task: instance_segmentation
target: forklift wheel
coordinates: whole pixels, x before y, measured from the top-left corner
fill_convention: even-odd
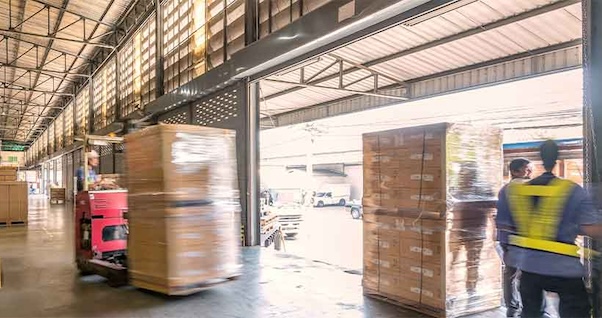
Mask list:
[[[86,276],[93,275],[93,272],[79,261],[77,261],[77,266],[78,272],[80,276]]]

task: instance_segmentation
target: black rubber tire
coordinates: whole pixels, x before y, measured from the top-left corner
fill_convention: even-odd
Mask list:
[[[317,207],[321,207],[320,208],[324,207],[324,202],[323,201],[319,201],[317,205]]]
[[[361,216],[361,214],[358,208],[352,208],[351,211],[351,215],[353,219],[359,219]]]
[[[346,204],[346,200],[344,199],[340,199],[339,204],[339,206],[345,206]]]

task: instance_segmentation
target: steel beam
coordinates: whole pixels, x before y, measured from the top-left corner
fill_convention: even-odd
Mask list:
[[[12,85],[14,86],[9,86],[8,83],[0,82],[0,89],[5,89],[15,91],[22,91],[47,94],[58,96],[72,96],[75,94],[60,92],[54,91],[40,90],[36,89]]]
[[[358,91],[335,87],[322,86],[314,84],[304,83],[298,83],[278,80],[270,79],[265,79],[265,81],[268,81],[281,84],[287,84],[292,86],[296,86],[304,88],[313,88],[343,92],[347,92],[352,94],[359,95],[371,96],[396,100],[400,100],[405,101],[409,99],[407,97],[390,95],[383,94],[371,92]]]
[[[41,48],[45,49],[48,47],[41,45],[40,45],[34,42],[23,39],[20,39],[19,37],[8,34],[5,34],[0,37],[4,37],[6,39],[13,39],[13,40],[29,44],[34,46],[37,48]],[[51,48],[51,50],[58,53],[85,60],[89,63],[90,59],[84,56],[78,56],[78,55],[71,52],[54,48]]]
[[[41,73],[39,72],[48,73],[54,73],[68,76],[72,76],[85,77],[87,78],[91,76],[89,75],[75,72],[67,71],[57,71],[49,69],[36,68],[21,66],[9,65],[3,64],[5,63],[0,63],[0,68],[4,67],[7,68],[11,68],[18,69],[26,71],[36,72]]]
[[[365,63],[361,64],[361,66],[369,68],[385,62],[439,46],[479,34],[483,32],[498,28],[556,10],[559,10],[574,4],[581,3],[581,0],[563,0],[539,7],[533,10],[502,19],[449,36],[402,51],[369,61]],[[269,100],[275,98],[303,89],[303,87],[296,87],[267,96],[264,100]],[[337,78],[338,73],[315,80],[313,84],[319,84]],[[357,71],[359,68],[353,68],[345,71],[344,74],[348,74]]]
[[[39,0],[30,0],[41,4],[47,7],[49,7],[58,10],[63,11],[72,15],[74,15],[81,19],[86,20],[92,21],[96,23],[101,24],[113,29],[117,27],[116,26],[112,24],[105,22],[102,21],[102,17],[100,20],[92,18],[62,7],[55,5],[51,3]]]
[[[3,114],[5,115],[0,115],[0,116],[4,116],[12,118],[30,117],[41,118],[49,118],[51,119],[55,117],[50,116],[46,116],[33,114],[15,115],[7,114]],[[25,123],[22,123],[22,127],[23,125]]]
[[[424,94],[418,95],[415,91],[416,86],[422,82],[435,79],[458,76],[472,71],[494,69],[502,65],[507,62],[523,59],[526,65],[533,65],[538,60],[542,60],[554,56],[558,51],[579,47],[581,40],[574,40],[540,49],[508,56],[447,71],[407,81],[408,97],[413,100],[431,97],[459,91],[450,86],[448,90],[438,92],[434,94]],[[574,69],[581,66],[577,64],[567,63],[566,66],[558,64],[553,68],[540,70],[531,68],[530,71],[521,77],[514,77],[510,76],[490,82],[476,84],[476,86],[462,86],[461,90],[466,90],[512,81],[544,75],[556,72]],[[300,114],[296,118],[309,118],[306,120],[314,120],[319,118],[311,118],[307,114],[311,113],[310,110],[325,107],[329,107],[348,100],[357,99],[359,95],[353,95],[310,106],[271,115],[270,119],[277,123],[283,118],[291,118],[293,114]],[[387,103],[380,102],[372,105],[369,99],[365,101],[358,101],[357,105],[363,105],[361,107],[339,111],[340,107],[333,107],[326,112],[331,115],[341,115],[352,112],[389,105],[395,102]],[[380,89],[391,89],[400,86],[396,85],[390,85]],[[285,120],[288,125],[289,120]]]
[[[519,53],[496,59],[470,65],[433,74],[413,79],[407,81],[408,84],[411,84],[427,80],[446,76],[490,66],[500,64],[511,61],[523,59],[531,57],[550,53],[577,46],[582,45],[582,39],[579,39],[557,44],[526,52]]]
[[[96,42],[92,42],[85,40],[73,39],[50,35],[39,34],[23,31],[10,30],[6,29],[0,28],[0,33],[5,34],[10,34],[23,35],[27,36],[36,37],[47,40],[53,40],[69,42],[88,45],[93,46],[111,49],[115,48],[114,46],[103,43]]]
[[[61,107],[55,106],[49,106],[37,104],[33,104],[29,103],[30,104],[11,103],[0,101],[0,105],[14,106],[18,106],[37,107],[41,107],[54,108],[61,109]]]
[[[49,29],[49,34],[56,34],[62,22],[65,11],[69,4],[69,0],[63,0],[61,8],[57,17],[56,22],[51,33]],[[54,43],[54,39],[51,39],[48,41],[48,45],[42,56],[40,65],[45,65],[47,59],[51,49]],[[39,73],[38,73],[33,83],[34,83],[32,87],[36,87],[39,80]],[[51,99],[47,101],[45,99],[45,105],[49,105],[52,100],[52,95]],[[38,124],[39,118],[37,118],[33,125],[34,128]],[[27,102],[31,102],[32,96],[31,94],[28,100],[27,98]],[[26,138],[29,138],[31,131]],[[22,118],[19,122],[19,126],[22,120]],[[42,111],[43,112],[45,111],[45,107]],[[61,85],[59,83],[59,88]],[[75,64],[75,59],[74,62]]]
[[[74,83],[75,81],[71,79],[66,79],[63,77],[56,76],[51,74],[44,71],[37,70],[33,69],[29,70],[24,70],[23,76],[30,76],[32,75],[28,73],[40,73],[40,74],[50,78],[50,80],[54,81],[65,80],[71,83]],[[23,69],[19,67],[15,67],[15,69],[18,69],[23,70]],[[3,65],[0,65],[0,69],[5,66]],[[6,66],[8,68],[11,66]]]

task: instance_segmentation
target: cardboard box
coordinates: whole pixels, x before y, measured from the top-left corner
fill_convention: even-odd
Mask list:
[[[502,183],[502,135],[500,129],[488,127],[480,128],[467,125],[442,123],[434,125],[406,128],[364,135],[364,273],[363,283],[367,294],[378,294],[421,311],[438,317],[467,315],[497,307],[501,298],[501,267],[493,242],[493,220],[497,192]]]
[[[26,182],[0,182],[0,222],[5,222],[9,223],[14,222],[27,222],[28,218],[28,190]]]
[[[218,281],[223,281],[240,274],[241,264],[240,253],[240,229],[241,223],[235,142],[235,135],[231,131],[198,126],[180,125],[157,125],[126,136],[126,160],[128,175],[127,180],[129,209],[128,268],[133,286],[171,295],[189,294]]]

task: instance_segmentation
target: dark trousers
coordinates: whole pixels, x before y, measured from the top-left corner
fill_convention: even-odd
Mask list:
[[[508,246],[505,244],[500,244],[503,252],[503,278],[502,285],[507,317],[514,317],[521,312],[521,303],[519,289],[519,284],[520,272],[517,268],[510,266],[506,265],[507,263],[506,258],[508,254]]]
[[[505,305],[507,312],[507,317],[513,317],[521,312],[521,305],[518,282],[519,284],[520,271],[515,268],[510,266],[504,265],[503,272],[503,283],[502,281],[504,297]]]
[[[522,272],[520,279],[520,292],[523,306],[522,313],[522,318],[539,318],[544,316],[544,304],[543,299],[545,291],[557,293],[560,301],[559,306],[559,314],[561,318],[589,318],[591,315],[591,307],[589,301],[589,296],[586,290],[582,278],[565,278],[548,276],[525,272]]]

